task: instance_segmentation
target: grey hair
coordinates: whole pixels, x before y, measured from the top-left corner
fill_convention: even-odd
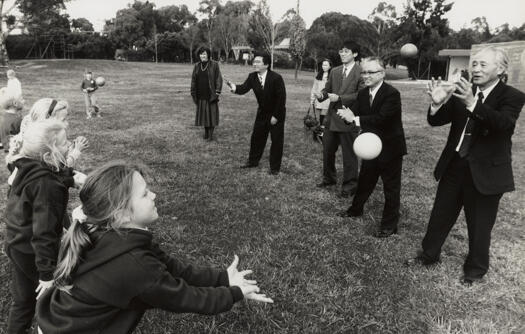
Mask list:
[[[368,62],[375,62],[384,70],[386,70],[386,66],[384,61],[383,59],[379,57],[371,56],[372,57],[367,57],[363,59],[362,59],[361,63]]]
[[[497,64],[503,68],[503,72],[502,74],[503,76],[506,72],[507,73],[509,62],[509,58],[508,54],[506,50],[500,47],[494,46],[488,46],[478,51],[475,55],[479,54],[483,52],[490,51],[494,53],[496,57],[496,60]]]

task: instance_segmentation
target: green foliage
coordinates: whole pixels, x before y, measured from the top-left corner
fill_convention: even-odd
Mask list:
[[[71,22],[71,27],[75,30],[81,32],[93,32],[94,30],[93,25],[90,21],[85,18],[79,18],[77,19],[73,19]]]
[[[197,19],[194,14],[191,13],[186,5],[176,6],[172,5],[159,8],[156,12],[155,18],[155,22],[157,26],[157,31],[161,33],[166,32],[179,32],[196,23]]]

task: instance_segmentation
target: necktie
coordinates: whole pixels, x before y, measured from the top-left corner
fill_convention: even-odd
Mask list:
[[[371,108],[373,101],[373,96],[371,92],[369,94],[369,105]]]
[[[468,155],[472,137],[472,133],[474,126],[474,122],[469,119],[471,118],[467,118],[467,122],[465,127],[465,131],[462,143],[458,151],[459,156],[462,158],[466,157]],[[478,102],[479,100],[482,104],[484,96],[482,92],[478,92]]]
[[[263,87],[264,89],[263,79],[261,75],[258,75],[259,80],[261,87]]]
[[[347,69],[345,65],[343,68],[343,73],[342,71],[343,77],[343,81],[346,77]]]

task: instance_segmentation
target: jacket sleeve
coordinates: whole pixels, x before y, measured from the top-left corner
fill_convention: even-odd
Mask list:
[[[80,88],[82,92],[85,88],[84,85],[84,79],[81,83]]]
[[[375,127],[382,128],[389,124],[393,118],[401,113],[401,102],[400,93],[396,90],[385,96],[385,97],[377,113],[365,115],[360,116],[360,120],[361,126],[365,125]]]
[[[190,285],[183,279],[178,277],[173,277],[169,272],[164,272],[155,282],[139,294],[136,298],[147,305],[152,308],[158,308],[169,311],[182,313],[187,312],[211,315],[216,314],[230,310],[235,302],[243,299],[242,291],[237,287],[198,287]]]
[[[152,250],[157,258],[167,266],[167,271],[174,277],[180,277],[190,284],[194,286],[210,287],[229,286],[229,279],[226,270],[220,270],[209,267],[204,267],[196,266],[186,263],[166,254],[163,250],[160,249],[159,245],[154,243],[152,246]]]
[[[217,94],[220,94],[222,90],[223,81],[222,74],[220,70],[220,67],[218,63],[216,63],[216,71],[215,86],[215,90]]]
[[[525,101],[525,95],[520,92],[516,92],[515,94],[508,94],[503,97],[502,100],[497,109],[492,108],[490,105],[478,102],[470,116],[477,121],[481,122],[485,126],[493,131],[498,132],[513,131],[520,113]]]
[[[33,196],[33,211],[32,215],[33,221],[32,225],[33,233],[31,244],[35,254],[35,262],[40,280],[47,281],[52,280],[57,261],[60,238],[60,234],[62,230],[62,224],[66,212],[67,198],[68,196],[67,189],[56,181],[44,178],[40,178],[32,188]]]
[[[275,108],[272,112],[272,116],[276,118],[280,122],[284,121],[285,116],[286,104],[286,91],[284,81],[281,76],[277,76],[275,80],[274,97],[276,100]]]
[[[251,89],[252,89],[252,86],[251,73],[242,85],[236,85],[236,89],[234,93],[240,95],[242,95],[246,93]]]
[[[429,125],[434,126],[441,126],[450,123],[452,120],[452,115],[451,115],[453,107],[452,105],[454,97],[453,97],[438,109],[434,115],[431,115],[431,109],[429,106],[427,113],[427,121]]]

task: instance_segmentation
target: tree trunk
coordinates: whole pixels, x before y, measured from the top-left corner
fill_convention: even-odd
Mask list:
[[[299,63],[297,59],[295,62],[295,68],[294,79],[297,80],[298,76]]]
[[[9,59],[7,51],[6,44],[7,34],[3,32],[0,32],[0,65],[5,66],[7,66],[9,63]]]

